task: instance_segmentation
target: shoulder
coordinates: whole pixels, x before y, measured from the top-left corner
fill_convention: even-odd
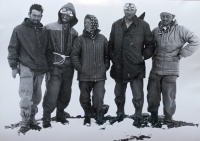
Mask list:
[[[22,24],[20,24],[18,25],[13,29],[16,31],[20,30],[21,29],[26,27]]]
[[[180,25],[176,25],[175,27],[177,30],[184,31],[189,31],[189,29],[184,26]]]
[[[153,33],[158,31],[159,29],[159,27],[157,27],[152,30]]]
[[[119,19],[113,22],[113,26],[115,24],[121,24],[123,20],[123,18]]]
[[[75,42],[80,42],[84,36],[82,35],[84,34],[80,35],[75,39]]]
[[[149,26],[149,23],[148,23],[144,20],[137,18],[137,20],[138,24],[144,26],[144,27]]]
[[[78,36],[78,33],[72,26],[71,30],[72,34],[74,34]]]
[[[50,23],[46,25],[45,24],[45,28],[48,30],[60,30],[61,28],[60,29],[60,24],[57,22],[52,22],[54,23]]]
[[[100,38],[107,41],[107,39],[104,35],[99,33],[98,35],[99,37]]]

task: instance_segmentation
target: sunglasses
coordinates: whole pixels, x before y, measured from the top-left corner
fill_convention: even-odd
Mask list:
[[[135,9],[135,5],[132,3],[126,3],[124,7],[124,9],[129,9],[130,10]]]
[[[73,17],[73,14],[71,10],[70,12],[70,10],[66,8],[62,8],[60,11],[60,13],[65,14],[71,17]]]

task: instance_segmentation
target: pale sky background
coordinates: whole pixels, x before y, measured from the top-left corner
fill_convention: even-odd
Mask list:
[[[109,39],[109,35],[111,30],[111,26],[113,22],[123,17],[123,7],[126,2],[133,2],[137,8],[137,14],[138,16],[145,12],[146,12],[145,21],[149,23],[151,29],[155,28],[160,20],[159,16],[161,12],[168,11],[175,15],[179,24],[188,28],[200,38],[200,20],[199,16],[200,10],[200,1],[166,1],[162,0],[158,1],[150,0],[96,0],[73,0],[69,1],[63,0],[50,1],[40,0],[18,0],[14,1],[8,0],[0,0],[0,67],[1,65],[0,74],[0,128],[0,141],[24,141],[30,141],[34,140],[49,141],[58,139],[62,141],[108,141],[126,138],[125,132],[130,135],[139,135],[137,134],[151,135],[152,139],[145,139],[151,141],[169,141],[200,141],[200,129],[193,127],[185,127],[167,130],[147,128],[148,129],[137,129],[131,126],[133,121],[127,120],[119,124],[113,126],[109,126],[103,131],[99,130],[100,127],[94,125],[95,123],[89,128],[83,126],[81,121],[70,120],[70,125],[64,126],[54,123],[52,129],[45,129],[40,132],[32,131],[29,132],[24,136],[17,137],[17,130],[4,129],[4,126],[16,122],[20,120],[19,98],[18,94],[19,78],[13,79],[11,75],[11,70],[8,64],[7,57],[7,49],[13,28],[21,23],[28,14],[29,8],[34,2],[42,5],[44,9],[43,17],[41,21],[44,25],[57,21],[58,17],[57,16],[58,10],[65,4],[69,2],[74,4],[79,22],[73,27],[78,31],[79,35],[82,34],[84,18],[86,14],[91,14],[96,16],[99,22],[101,33]],[[179,120],[196,123],[200,123],[200,62],[200,48],[195,54],[187,58],[182,58],[180,65],[180,76],[177,81],[177,110],[174,116],[174,120]],[[74,116],[79,115],[83,115],[83,111],[79,103],[79,90],[75,72],[72,90],[72,97],[69,105],[66,111]],[[110,105],[110,108],[108,112],[109,115],[115,115],[116,110],[116,106],[114,102],[114,81],[110,78],[109,71],[107,73],[105,101],[105,103]],[[144,80],[145,104],[144,102],[143,112],[147,114],[146,88],[152,61],[150,59],[146,61],[146,77]],[[125,109],[126,113],[130,115],[134,113],[134,108],[131,101],[132,96],[129,86],[126,93],[127,97]],[[35,118],[41,118],[43,109],[40,102],[39,108],[39,112]],[[159,110],[160,116],[162,113],[162,103]],[[42,88],[43,94],[45,89],[45,85],[43,82]]]

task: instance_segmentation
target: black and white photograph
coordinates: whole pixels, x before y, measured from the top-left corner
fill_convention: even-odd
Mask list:
[[[200,9],[200,1],[196,0],[101,0],[59,0],[55,1],[31,0],[6,1],[0,0],[0,46],[1,84],[0,95],[0,141],[7,141],[110,141],[132,141],[136,140],[155,141],[200,141],[200,130],[199,126],[200,120],[200,63],[200,21],[199,17]]]

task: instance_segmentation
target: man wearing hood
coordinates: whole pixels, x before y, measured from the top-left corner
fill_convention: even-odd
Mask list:
[[[50,73],[49,78],[47,76],[46,81],[46,89],[43,102],[43,126],[44,128],[51,127],[50,120],[51,122],[51,113],[55,110],[53,109],[57,108],[56,115],[56,121],[61,123],[64,124],[68,123],[68,119],[67,121],[66,118],[64,110],[68,105],[70,101],[71,95],[71,89],[74,72],[74,69],[70,57],[72,49],[72,45],[74,40],[78,35],[77,31],[72,27],[76,24],[77,24],[78,20],[76,17],[76,14],[75,9],[72,3],[68,3],[62,7],[61,8],[58,12],[58,20],[57,22],[51,23],[45,26],[46,28],[49,32],[51,43],[54,49],[53,56],[53,69]]]
[[[109,62],[108,55],[107,40],[105,36],[101,34],[99,34],[100,30],[97,28],[99,27],[97,18],[95,16],[87,14],[84,20],[84,27],[83,34],[81,35],[75,40],[72,53],[72,62],[74,66],[74,67],[78,72],[78,76],[80,92],[80,102],[83,109],[85,113],[85,116],[84,125],[90,125],[90,120],[92,113],[93,109],[95,110],[96,114],[96,118],[97,124],[101,124],[104,122],[103,119],[103,115],[105,114],[103,106],[103,101],[105,92],[105,88],[106,72],[109,68],[110,63]],[[92,102],[93,106],[91,106],[91,102],[90,95],[91,91],[93,91]]]
[[[113,121],[122,121],[125,113],[124,109],[126,96],[125,95],[128,82],[131,88],[133,97],[132,101],[135,108],[134,119],[134,125],[139,125],[142,117],[142,110],[144,101],[143,84],[143,79],[145,76],[145,60],[149,59],[153,55],[154,49],[153,37],[148,23],[143,20],[139,18],[135,15],[137,10],[136,6],[132,3],[126,3],[124,7],[124,12],[125,16],[113,23],[110,35],[109,44],[109,55],[113,65],[112,65],[110,73],[111,77],[115,80],[116,83],[114,92],[115,94],[115,102],[117,106],[117,116]],[[112,125],[112,120],[111,123]]]
[[[162,12],[160,15],[161,20],[158,26],[153,30],[153,34],[156,46],[156,50],[153,57],[152,67],[147,88],[148,92],[147,96],[148,106],[148,110],[151,114],[150,122],[156,123],[158,118],[158,109],[160,105],[161,97],[161,92],[163,97],[163,106],[164,104],[163,111],[165,116],[164,121],[167,122],[172,122],[172,116],[175,114],[176,104],[175,100],[176,96],[176,81],[179,74],[179,63],[182,57],[187,57],[193,54],[199,47],[200,43],[198,37],[192,32],[186,28],[182,26],[178,25],[177,21],[173,18],[176,16],[168,12]],[[185,47],[185,43],[188,43]]]
[[[14,28],[10,41],[8,48],[8,60],[9,64],[12,69],[12,75],[15,79],[18,72],[20,76],[20,80],[19,93],[21,99],[20,104],[22,121],[20,123],[20,128],[18,132],[19,134],[21,133],[25,134],[31,127],[36,127],[40,130],[42,128],[37,126],[37,123],[35,119],[35,116],[38,111],[37,105],[40,103],[42,97],[41,86],[44,75],[44,73],[50,71],[52,67],[52,49],[50,44],[49,46],[49,40],[47,30],[43,29],[43,25],[40,23],[42,16],[43,10],[42,6],[37,4],[33,4],[30,8],[28,15],[30,17],[25,19],[23,23]]]

